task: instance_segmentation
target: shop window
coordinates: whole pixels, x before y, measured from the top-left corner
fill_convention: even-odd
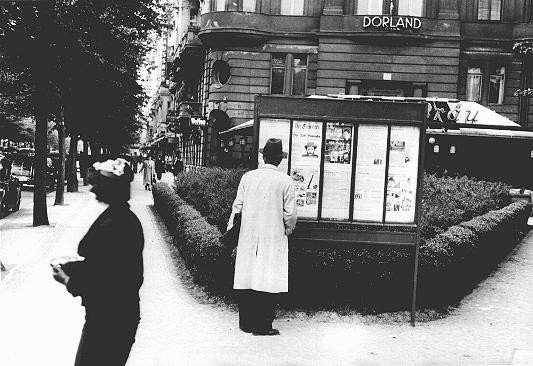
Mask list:
[[[493,69],[490,75],[489,80],[488,98],[488,102],[492,104],[503,104],[504,95],[505,73],[505,67],[500,66]]]
[[[212,74],[215,87],[221,87],[227,84],[230,78],[231,74],[230,66],[226,61],[222,60],[218,60],[214,62],[212,69]]]
[[[271,94],[296,95],[306,95],[307,65],[308,58],[306,54],[296,54],[274,53],[271,58]]]
[[[396,15],[419,16],[423,16],[424,0],[356,0],[353,7],[358,15],[378,15],[385,14]]]
[[[478,0],[478,14],[477,19],[480,20],[498,21],[501,20],[501,0]]]
[[[483,78],[482,68],[478,66],[473,67],[469,67],[467,75],[466,96],[467,101],[481,102],[482,94],[482,76]]]
[[[304,13],[304,0],[281,0],[281,4],[280,13],[282,15],[303,15]]]

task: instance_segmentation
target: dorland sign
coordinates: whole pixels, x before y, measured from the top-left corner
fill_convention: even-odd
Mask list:
[[[419,29],[421,26],[421,21],[419,18],[409,17],[377,16],[363,16],[363,28],[372,27],[390,29]]]

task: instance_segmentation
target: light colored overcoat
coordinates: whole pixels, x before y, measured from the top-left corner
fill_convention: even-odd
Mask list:
[[[277,169],[274,165],[265,164],[255,170],[245,173],[241,179],[228,224],[228,229],[233,226],[233,219],[235,214],[241,212],[242,218],[236,257],[234,283],[234,289],[250,289],[272,293],[288,292],[288,236],[292,233],[297,221],[297,213],[294,188],[290,177]]]
[[[154,173],[154,161],[150,160],[145,160],[142,166],[141,171],[144,171],[143,176],[143,185],[152,185],[152,181]]]

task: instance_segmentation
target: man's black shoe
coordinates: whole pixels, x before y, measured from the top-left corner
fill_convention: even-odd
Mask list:
[[[240,328],[241,330],[246,333],[252,333],[252,329],[251,328],[241,327]]]
[[[275,329],[268,329],[270,330],[261,331],[257,330],[252,332],[253,335],[258,336],[271,336],[278,335],[280,334],[279,330]]]

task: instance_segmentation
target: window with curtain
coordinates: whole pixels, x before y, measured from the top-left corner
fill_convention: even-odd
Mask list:
[[[308,58],[308,54],[297,54],[275,53],[271,55],[271,94],[292,95],[306,95],[307,66]]]
[[[483,75],[481,67],[468,67],[466,91],[466,97],[468,101],[481,102],[482,92],[482,77]]]
[[[281,5],[280,14],[283,15],[303,15],[304,13],[304,0],[281,0]]]
[[[504,95],[505,75],[505,67],[501,66],[497,66],[491,70],[491,73],[489,79],[488,102],[494,104],[503,104]]]
[[[478,13],[477,20],[488,20],[497,21],[501,20],[501,0],[478,0]]]

